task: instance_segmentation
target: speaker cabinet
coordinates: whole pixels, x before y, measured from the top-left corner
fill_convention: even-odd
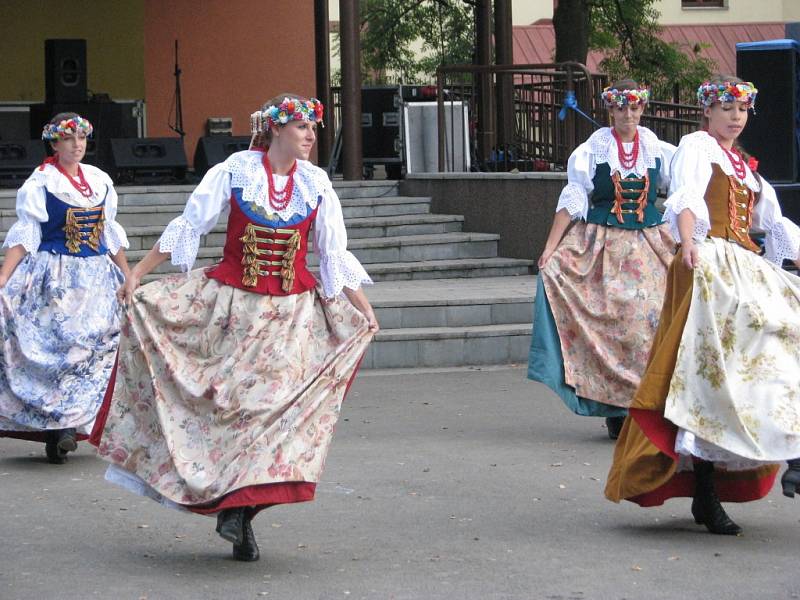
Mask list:
[[[184,180],[186,175],[187,162],[182,138],[176,137],[164,138],[110,139],[114,168],[114,173],[120,183],[139,182],[158,182],[167,183]]]
[[[0,140],[0,187],[19,187],[46,158],[45,144],[40,140],[25,140]]]
[[[800,42],[786,39],[737,44],[737,75],[745,81],[751,81],[762,91],[757,96],[755,114],[751,114],[747,125],[740,138],[743,147],[759,160],[759,172],[772,183],[790,183],[800,181],[800,149],[798,145],[798,135],[800,128]]]
[[[87,102],[87,94],[86,39],[46,39],[45,44],[45,98],[47,104],[60,103]]]
[[[207,136],[199,139],[193,160],[195,174],[201,177],[213,166],[226,160],[231,154],[248,149],[250,144],[251,136],[222,136]]]

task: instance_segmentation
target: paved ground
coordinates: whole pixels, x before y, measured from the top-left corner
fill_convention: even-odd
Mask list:
[[[128,494],[102,481],[104,466],[85,445],[63,468],[45,464],[40,445],[0,439],[0,503],[4,516],[0,530],[0,600],[53,598],[164,599],[533,599],[556,600],[619,599],[800,599],[800,574],[797,569],[800,534],[800,500],[791,503],[775,490],[764,502],[728,506],[730,514],[746,529],[743,538],[710,536],[689,518],[689,500],[674,500],[663,507],[644,510],[631,504],[613,505],[601,496],[612,448],[600,420],[572,417],[546,389],[526,380],[522,369],[362,375],[350,393],[316,502],[267,510],[254,522],[263,560],[251,565],[229,559],[230,547],[213,533],[212,519],[175,512]]]

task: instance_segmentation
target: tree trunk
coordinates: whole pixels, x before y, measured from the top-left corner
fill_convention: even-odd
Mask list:
[[[590,28],[589,16],[590,16],[589,0],[558,0],[553,17],[553,24],[555,32],[556,45],[555,62],[562,62],[573,61],[585,64],[587,60]]]

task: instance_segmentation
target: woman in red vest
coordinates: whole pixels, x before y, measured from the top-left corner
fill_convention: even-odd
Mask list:
[[[232,543],[234,559],[252,562],[260,557],[250,521],[259,510],[272,505],[313,500],[345,394],[378,323],[361,286],[372,282],[360,263],[349,251],[340,202],[325,172],[308,161],[324,109],[318,100],[287,94],[276,97],[252,116],[254,142],[250,150],[237,153],[209,171],[192,194],[182,215],[172,221],[148,255],[134,267],[122,293],[128,306],[115,377],[92,437],[101,457],[112,463],[105,478],[136,492],[199,514],[217,514],[217,533]],[[222,262],[210,268],[189,270],[197,255],[201,236],[211,231],[222,213],[228,213],[227,235]],[[139,288],[140,279],[169,257],[188,274],[176,274]],[[321,285],[307,268],[306,255],[312,225],[315,251],[319,254]]]

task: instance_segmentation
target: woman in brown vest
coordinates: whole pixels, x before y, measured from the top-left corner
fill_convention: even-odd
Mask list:
[[[697,95],[704,114],[704,130],[683,137],[672,164],[670,191],[665,216],[682,244],[669,270],[665,301],[649,361],[618,442],[605,493],[612,501],[629,500],[644,506],[661,505],[668,497],[693,496],[692,513],[696,522],[715,534],[738,535],[742,529],[724,512],[720,501],[753,501],[769,493],[781,460],[790,464],[782,480],[784,494],[791,497],[800,488],[800,405],[800,279],[780,268],[785,258],[799,264],[800,228],[782,216],[773,187],[756,174],[757,162],[744,158],[735,145],[758,93],[753,84],[728,76],[719,76],[700,86]],[[764,255],[748,234],[753,229],[764,233]]]

